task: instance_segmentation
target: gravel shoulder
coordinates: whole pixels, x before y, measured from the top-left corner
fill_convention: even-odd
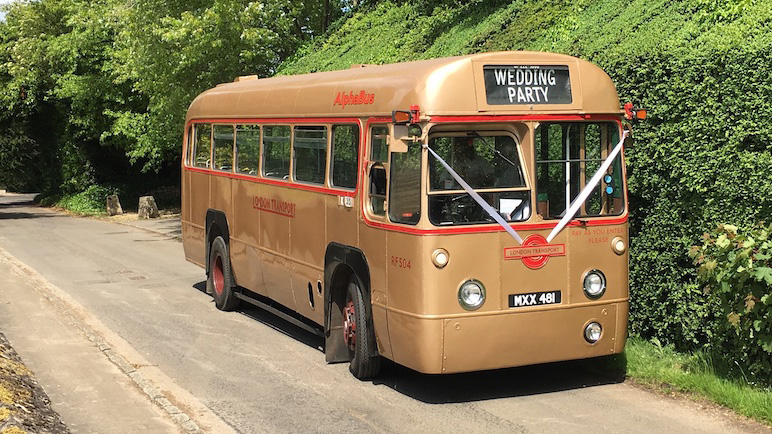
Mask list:
[[[33,433],[40,433],[45,432],[58,434],[70,432],[57,413],[51,407],[51,401],[46,393],[8,341],[4,334],[0,331],[0,433],[9,434],[26,432]]]

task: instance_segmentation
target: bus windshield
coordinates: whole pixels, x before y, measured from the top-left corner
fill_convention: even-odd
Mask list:
[[[451,133],[433,136],[429,142],[429,146],[508,222],[525,221],[530,217],[530,194],[526,184],[516,141],[511,135],[504,133],[483,133],[472,132]],[[494,222],[493,218],[460,186],[435,157],[429,155],[429,219],[435,225],[478,224]]]
[[[537,202],[537,212],[547,219],[561,218],[566,210],[600,167],[619,139],[619,129],[616,123],[610,122],[593,123],[585,122],[563,122],[559,123],[541,123],[535,130]],[[581,207],[575,217],[588,217],[610,215],[620,215],[624,210],[624,191],[621,155],[618,155],[602,179]]]

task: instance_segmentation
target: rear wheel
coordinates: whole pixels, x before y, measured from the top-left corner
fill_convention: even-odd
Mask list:
[[[378,353],[371,319],[367,314],[361,289],[354,278],[352,277],[348,284],[346,300],[343,309],[343,322],[344,340],[349,349],[350,361],[350,372],[359,379],[367,379],[377,376],[380,370],[380,357]]]
[[[210,250],[210,272],[208,278],[208,287],[210,288],[217,308],[224,311],[229,311],[235,309],[238,305],[240,300],[236,296],[233,290],[233,281],[228,250],[226,243],[222,237],[218,236],[213,241]]]

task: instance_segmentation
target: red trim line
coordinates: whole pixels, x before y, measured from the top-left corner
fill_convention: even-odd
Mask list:
[[[576,121],[599,120],[615,121],[620,122],[621,116],[605,115],[561,115],[557,114],[553,115],[483,115],[461,116],[455,116],[451,115],[447,116],[442,115],[438,116],[432,116],[430,119],[431,122],[443,123],[454,122],[494,122],[551,120],[554,121]]]
[[[426,229],[369,220],[366,211],[366,201],[370,198],[364,194],[360,197],[362,217],[365,223],[371,227],[418,235],[457,234],[504,232],[504,228],[496,224],[484,226],[466,227],[454,227]],[[431,122],[490,122],[536,120],[606,120],[615,121],[621,126],[620,117],[601,115],[586,116],[572,115],[544,115],[500,116],[484,115],[482,116],[435,116],[431,118]],[[364,192],[364,182],[366,175],[368,160],[365,160],[366,139],[371,123],[389,123],[392,118],[384,117],[382,118],[371,118],[367,120],[362,137],[361,149],[362,155],[360,159],[363,164],[360,180],[360,190]],[[570,222],[564,227],[614,225],[628,222],[627,209],[622,216],[607,218],[597,218],[580,222],[579,219]],[[557,226],[558,220],[553,222],[537,223],[510,224],[511,227],[517,230],[528,230],[551,229]]]
[[[380,222],[376,222],[365,219],[366,223],[370,226],[378,228],[391,230],[404,233],[420,235],[440,235],[482,233],[504,232],[505,231],[500,225],[492,224],[486,226],[441,228],[425,229],[410,227],[399,226]],[[582,222],[575,220],[566,225],[566,227],[588,226],[601,226],[622,224],[628,221],[628,214],[622,216],[610,218],[599,218],[595,220],[583,220]],[[532,230],[549,229],[553,228],[557,225],[558,221],[548,223],[536,223],[510,224],[510,226],[516,230]]]
[[[330,189],[322,186],[317,186],[288,181],[277,180],[246,175],[237,174],[230,172],[226,172],[210,169],[185,166],[184,170],[196,173],[201,173],[221,177],[250,181],[255,183],[272,185],[302,190],[315,192],[332,195],[355,197],[358,191]]]
[[[391,117],[368,117],[363,130],[359,118],[342,117],[338,118],[323,117],[325,118],[250,118],[194,119],[187,122],[186,133],[189,126],[196,123],[229,124],[252,123],[291,123],[298,124],[321,123],[352,123],[360,126],[360,173],[356,191],[339,190],[287,181],[278,180],[194,167],[184,166],[183,169],[188,171],[248,181],[333,195],[355,197],[360,191],[364,191],[364,182],[369,161],[366,157],[366,146],[370,125],[374,123],[387,123],[391,121]],[[589,120],[610,120],[621,124],[619,117],[608,115],[482,115],[478,116],[433,116],[430,122],[499,122],[533,120],[576,121]],[[504,232],[503,228],[497,225],[424,229],[419,228],[369,220],[365,208],[368,198],[363,194],[359,201],[364,222],[371,227],[418,235],[483,233]],[[575,220],[567,224],[565,227],[614,225],[628,222],[628,213],[618,217],[579,221]],[[559,221],[544,223],[533,223],[513,224],[509,225],[518,230],[534,230],[554,228]]]
[[[300,124],[323,123],[354,123],[359,124],[359,118],[345,117],[320,117],[316,118],[310,117],[305,117],[301,118],[210,118],[192,119],[188,121],[188,125],[198,123],[227,124],[265,123],[289,123]]]
[[[187,148],[183,156],[183,170],[248,181],[256,183],[278,186],[339,196],[356,197],[359,192],[358,188],[352,191],[305,184],[294,181],[286,181],[247,175],[189,166],[185,166],[185,156],[187,156]],[[324,117],[318,118],[205,118],[189,120],[185,128],[186,135],[191,125],[203,123],[220,124],[236,124],[259,123],[264,124],[281,123],[304,124],[324,123],[343,124],[356,124],[360,130],[360,149],[363,145],[361,124],[359,118],[345,117],[336,118]],[[185,146],[189,145],[186,141]]]

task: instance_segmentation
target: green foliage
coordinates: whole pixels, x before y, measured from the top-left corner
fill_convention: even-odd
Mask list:
[[[278,64],[304,42],[325,31],[348,4],[342,0],[291,1],[201,0],[190,2],[168,2],[153,0],[41,0],[32,2],[15,2],[8,6],[5,21],[0,22],[0,107],[0,179],[14,179],[14,189],[39,189],[49,196],[78,193],[95,184],[113,184],[129,181],[143,185],[144,179],[178,178],[179,152],[186,109],[194,97],[202,91],[245,74],[271,75]],[[22,145],[32,148],[28,155],[21,151]]]
[[[724,377],[711,354],[704,351],[696,351],[685,353],[676,351],[673,345],[664,345],[658,340],[646,341],[640,338],[632,338],[627,341],[625,352],[627,375],[636,382],[669,393],[677,392],[701,399],[707,398],[746,416],[768,423],[772,423],[772,389],[755,387],[741,380],[722,378]]]
[[[36,190],[39,171],[35,166],[39,151],[36,142],[22,133],[17,127],[10,126],[5,128],[0,128],[0,164],[0,185],[9,190],[18,192]]]
[[[56,205],[67,210],[78,214],[91,215],[99,215],[105,213],[106,200],[106,196],[115,192],[107,187],[96,185],[91,185],[85,191],[71,195],[66,195],[57,201]]]
[[[698,265],[698,277],[700,282],[704,283],[712,298],[717,300],[721,309],[720,333],[715,338],[717,347],[725,354],[730,354],[749,375],[770,385],[772,376],[772,226],[760,225],[749,231],[741,231],[733,225],[720,225],[712,234],[704,234],[704,245],[692,247],[690,254]]]

